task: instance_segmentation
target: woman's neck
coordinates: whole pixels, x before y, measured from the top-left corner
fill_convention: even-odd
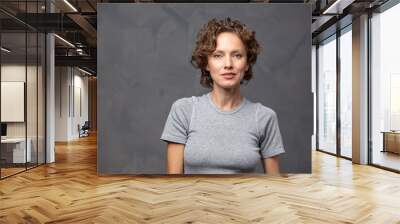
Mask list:
[[[214,104],[221,110],[225,111],[229,111],[233,110],[239,106],[242,103],[243,99],[240,92],[240,88],[234,89],[229,89],[229,90],[218,88],[214,88],[211,92],[211,98]]]

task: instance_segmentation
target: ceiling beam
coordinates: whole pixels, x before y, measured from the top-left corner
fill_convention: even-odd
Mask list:
[[[74,14],[67,14],[67,16],[83,29],[85,32],[90,38],[87,39],[91,46],[96,46],[97,38],[97,30],[88,22],[86,18],[79,14],[72,13]]]
[[[96,58],[95,58],[88,56],[55,56],[55,65],[58,66],[78,66],[87,67],[94,71],[96,71],[97,62]]]

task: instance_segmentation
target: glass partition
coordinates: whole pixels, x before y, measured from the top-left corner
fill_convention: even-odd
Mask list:
[[[1,179],[37,166],[37,165],[45,163],[45,61],[46,57],[45,48],[45,35],[35,28],[26,23],[13,17],[13,14],[6,14],[0,11],[0,41],[1,51],[0,64],[1,68],[0,78],[1,86],[0,109],[1,113],[0,117],[1,125],[0,164],[0,177]],[[24,13],[40,13],[44,12],[44,1],[0,1],[0,7],[15,10],[16,16],[23,16]],[[38,17],[31,17],[34,19]]]
[[[38,72],[38,65],[37,67],[38,59],[38,52],[37,45],[38,37],[36,32],[29,31],[27,34],[27,90],[27,96],[26,100],[27,108],[26,106],[27,116],[27,140],[28,148],[31,151],[30,156],[31,157],[27,164],[28,169],[29,168],[37,165],[37,151],[38,149],[37,138],[38,127],[37,122],[38,122],[37,115],[38,117],[37,108],[38,103],[37,101],[37,97],[38,90],[37,86]]]
[[[336,154],[336,84],[336,37],[335,35],[319,45],[318,50],[318,88],[318,149],[327,152]]]
[[[1,75],[0,79],[1,83],[1,104],[0,108],[1,112],[2,133],[1,146],[1,177],[5,177],[26,170],[26,161],[30,162],[31,150],[27,150],[26,133],[26,107],[25,103],[26,95],[26,76],[27,72],[26,59],[26,33],[22,32],[6,33],[2,32],[1,37]]]

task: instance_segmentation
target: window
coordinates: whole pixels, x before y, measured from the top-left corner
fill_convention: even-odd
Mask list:
[[[352,37],[351,26],[349,26],[343,30],[340,39],[340,145],[340,154],[345,157],[352,158]]]
[[[388,148],[392,143],[395,149],[400,149],[400,65],[399,61],[400,43],[400,31],[398,27],[398,21],[400,21],[400,3],[381,13],[374,14],[371,20],[371,107],[371,125],[372,155],[371,154],[373,164],[397,170],[400,170],[400,151],[392,150]]]
[[[336,153],[336,83],[336,36],[334,35],[326,41],[319,45],[318,52],[318,125],[318,149],[332,153]]]

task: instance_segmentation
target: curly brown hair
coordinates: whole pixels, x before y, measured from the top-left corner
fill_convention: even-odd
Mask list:
[[[247,62],[250,68],[245,72],[243,80],[246,80],[246,85],[253,76],[252,67],[256,62],[258,54],[260,53],[261,48],[258,42],[255,37],[255,32],[247,27],[238,20],[232,20],[228,17],[223,20],[212,19],[201,29],[197,35],[196,46],[192,54],[191,63],[195,68],[199,68],[201,71],[201,77],[200,81],[201,85],[207,88],[213,88],[213,81],[211,78],[210,72],[206,70],[208,62],[208,56],[212,54],[215,51],[217,38],[220,33],[227,32],[231,32],[237,34],[240,38],[245,46],[246,50],[247,58]],[[242,80],[240,83],[241,84],[245,83]]]

